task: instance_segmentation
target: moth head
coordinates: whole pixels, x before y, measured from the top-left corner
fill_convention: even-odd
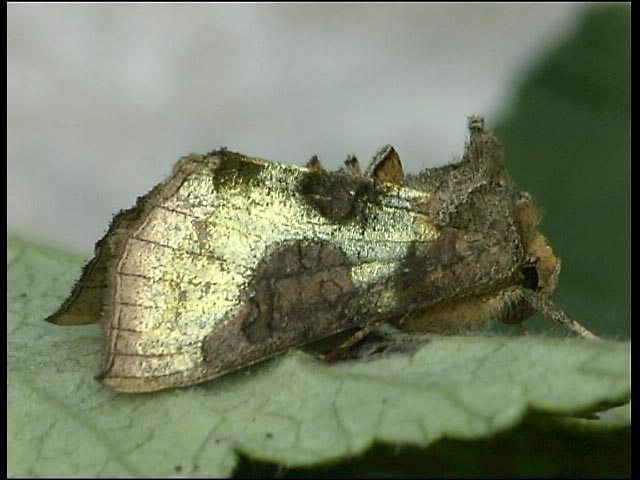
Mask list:
[[[516,205],[515,221],[521,237],[525,261],[519,272],[519,283],[525,288],[536,292],[548,298],[554,293],[560,270],[560,259],[555,256],[545,237],[537,230],[540,218],[537,208],[528,194],[522,193],[520,198]]]
[[[520,193],[515,205],[514,217],[515,223],[520,235],[524,256],[524,261],[517,273],[516,284],[511,291],[511,297],[502,311],[499,317],[503,323],[512,324],[520,323],[536,311],[540,312],[546,317],[572,331],[582,338],[598,339],[598,337],[578,323],[571,319],[559,308],[551,302],[550,298],[554,291],[557,283],[560,270],[560,259],[554,255],[544,236],[537,229],[539,222],[539,213],[530,196],[525,193]]]
[[[525,299],[524,293],[538,297],[548,299],[552,296],[556,286],[560,270],[560,259],[555,256],[545,237],[538,230],[540,215],[530,195],[521,192],[519,198],[515,204],[514,221],[522,243],[523,255],[523,262],[515,274],[514,283],[516,288],[511,290],[510,301],[506,302],[499,318],[505,324],[518,324],[523,322],[535,312],[536,308]]]

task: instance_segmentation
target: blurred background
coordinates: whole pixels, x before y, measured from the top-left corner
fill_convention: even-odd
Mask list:
[[[80,252],[88,252],[105,230],[112,214],[133,204],[134,199],[165,177],[178,157],[193,152],[202,153],[223,145],[240,152],[282,162],[302,164],[316,153],[327,166],[337,166],[351,152],[365,162],[381,144],[393,143],[410,171],[449,161],[462,152],[466,133],[466,114],[483,114],[491,124],[504,110],[513,93],[514,78],[575,26],[586,6],[578,4],[525,5],[342,4],[78,5],[68,4],[8,5],[8,211],[10,228]]]
[[[520,187],[532,193],[544,210],[543,229],[564,264],[555,301],[589,328],[613,338],[628,338],[630,321],[630,222],[629,218],[630,120],[630,11],[628,4],[373,4],[83,4],[8,4],[7,93],[8,233],[88,256],[115,212],[128,206],[168,174],[177,158],[192,152],[202,153],[221,146],[275,161],[302,164],[316,153],[326,167],[336,168],[348,154],[356,154],[364,164],[381,144],[393,143],[409,172],[452,161],[463,152],[467,114],[482,114],[504,145],[507,166]]]

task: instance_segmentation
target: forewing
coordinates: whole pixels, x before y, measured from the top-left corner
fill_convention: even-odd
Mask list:
[[[399,185],[374,186],[371,179],[262,162],[233,154],[221,153],[205,159],[196,157],[178,167],[162,191],[150,196],[141,208],[145,211],[121,248],[107,300],[104,325],[106,341],[100,378],[104,384],[119,391],[143,391],[197,383],[356,325],[397,313],[396,288],[388,279],[396,274],[402,259],[416,241],[432,242],[437,233],[426,217],[415,214],[411,205],[419,191],[409,194]]]

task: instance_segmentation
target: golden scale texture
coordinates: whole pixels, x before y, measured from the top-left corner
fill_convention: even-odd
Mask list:
[[[363,175],[355,158],[348,158],[342,171],[326,172],[315,157],[304,167],[273,163],[223,150],[184,157],[176,164],[170,177],[140,199],[132,209],[118,213],[67,301],[47,320],[63,326],[102,322],[105,341],[99,380],[112,389],[125,392],[140,392],[196,384],[342,331],[386,322],[406,331],[448,333],[479,327],[491,319],[520,324],[535,308],[586,337],[592,335],[549,304],[561,265],[537,230],[538,216],[529,195],[517,191],[501,164],[498,144],[478,116],[470,119],[470,138],[462,162],[405,176],[398,154],[389,145],[381,148]]]

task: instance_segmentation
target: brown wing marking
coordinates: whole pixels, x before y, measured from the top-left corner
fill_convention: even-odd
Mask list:
[[[207,336],[203,344],[203,356],[212,377],[278,354],[288,349],[325,337],[353,326],[353,317],[347,314],[349,304],[355,293],[351,275],[351,268],[344,253],[340,249],[325,242],[296,241],[281,246],[268,257],[261,268],[261,272],[246,290],[246,301],[235,316]]]

